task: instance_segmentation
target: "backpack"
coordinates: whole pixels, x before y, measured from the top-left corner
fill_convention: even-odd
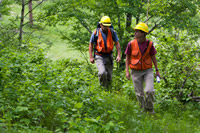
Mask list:
[[[100,28],[100,23],[98,21],[96,30],[94,34],[95,34],[94,39],[94,58],[95,56],[95,46],[96,48],[98,38],[99,30],[101,27]],[[113,32],[114,28],[112,24],[111,25],[109,28],[111,29],[111,32],[113,36]]]
[[[99,30],[101,27],[100,28],[100,23],[98,21],[96,31],[95,32],[94,41],[96,45],[97,39],[98,41],[98,36]],[[112,26],[108,27],[114,30],[114,28],[112,24],[110,25]],[[111,33],[112,33],[112,32],[111,31]]]

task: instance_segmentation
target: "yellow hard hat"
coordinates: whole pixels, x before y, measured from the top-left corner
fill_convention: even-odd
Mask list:
[[[104,26],[111,26],[111,19],[107,16],[103,16],[100,21],[100,23]]]
[[[149,32],[148,27],[145,23],[141,22],[137,24],[134,28],[134,30],[139,30],[143,31],[147,33]]]

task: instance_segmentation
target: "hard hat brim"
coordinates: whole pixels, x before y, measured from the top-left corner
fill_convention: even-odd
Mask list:
[[[134,28],[134,30],[140,30],[146,33],[148,33],[148,31],[140,28],[135,27],[137,28]]]
[[[103,26],[111,26],[111,24],[106,24],[102,23]]]

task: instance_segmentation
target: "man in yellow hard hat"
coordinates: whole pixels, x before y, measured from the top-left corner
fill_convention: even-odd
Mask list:
[[[152,65],[152,61],[154,65],[156,72],[156,76],[160,77],[160,75],[157,64],[156,57],[157,56],[155,56],[157,52],[154,46],[152,41],[146,39],[146,35],[149,33],[148,26],[144,23],[141,22],[134,27],[135,33],[135,39],[130,41],[128,44],[125,52],[126,56],[126,77],[129,81],[130,79],[129,67],[131,70],[131,75],[136,95],[141,107],[142,108],[146,111],[153,114],[154,112],[153,102],[154,98],[154,85],[153,83],[154,79]],[[144,89],[143,82],[145,83],[145,89]],[[145,90],[146,94],[146,96],[144,92],[144,91]]]
[[[121,51],[120,48],[119,40],[117,34],[112,28],[111,21],[109,17],[107,16],[103,16],[100,21],[99,23],[100,27],[95,30],[91,36],[90,42],[89,45],[89,52],[90,62],[92,63],[96,62],[96,63],[98,70],[98,75],[100,83],[102,86],[106,87],[110,84],[112,79],[113,65],[113,54],[112,56],[114,44],[114,42],[117,50],[117,59],[116,57],[117,62],[120,62],[121,59],[120,54]],[[92,55],[93,51],[93,46],[94,48],[94,56]]]

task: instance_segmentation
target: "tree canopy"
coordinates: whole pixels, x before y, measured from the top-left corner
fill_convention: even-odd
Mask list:
[[[134,1],[130,0],[110,0],[112,1],[102,0],[62,0],[58,1],[52,1],[45,9],[44,15],[50,26],[51,25],[59,23],[73,28],[77,34],[81,37],[79,38],[85,38],[84,35],[88,33],[91,34],[96,27],[96,25],[99,21],[102,16],[106,15],[110,16],[115,29],[117,32],[121,42],[122,46],[126,46],[127,40],[127,34],[131,32],[134,25],[141,21],[144,22],[148,22],[150,29],[150,34],[154,29],[166,28],[171,31],[178,30],[187,30],[191,34],[199,34],[200,32],[198,27],[199,25],[199,5],[200,5],[198,0],[163,0],[164,1],[157,0],[153,0],[148,2],[147,0],[138,0]],[[84,28],[83,34],[80,34],[80,28]],[[87,43],[88,37],[83,42],[83,44]],[[146,17],[148,12],[148,18]]]

